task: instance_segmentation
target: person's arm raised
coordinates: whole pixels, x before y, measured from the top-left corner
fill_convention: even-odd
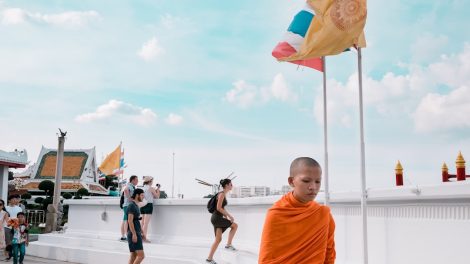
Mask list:
[[[160,192],[159,188],[156,189],[152,187],[149,188],[151,188],[151,192],[153,196],[154,199],[159,199],[160,197]]]

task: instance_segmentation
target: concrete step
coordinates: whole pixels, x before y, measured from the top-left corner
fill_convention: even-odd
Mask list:
[[[78,263],[110,263],[114,264],[127,263],[129,255],[128,246],[127,242],[121,242],[116,239],[106,238],[99,239],[87,236],[83,234],[72,234],[47,234],[39,236],[38,241],[30,243],[28,254],[34,256]],[[147,263],[178,264],[186,264],[203,263],[208,253],[210,246],[205,244],[197,245],[184,245],[168,244],[144,243],[144,250]],[[214,257],[219,264],[236,264],[240,263],[247,264],[257,263],[257,255],[251,252],[242,250],[234,252],[225,250],[221,244]]]

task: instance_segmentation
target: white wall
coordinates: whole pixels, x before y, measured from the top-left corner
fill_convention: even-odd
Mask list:
[[[470,185],[466,181],[457,183],[448,183],[436,186],[412,187],[404,187],[369,191],[368,227],[369,239],[369,264],[409,264],[414,263],[439,264],[443,263],[460,264],[470,263],[470,251],[467,246],[470,239]],[[213,230],[206,207],[207,199],[198,199],[194,200],[160,200],[156,203],[150,231],[153,241],[175,244],[193,244],[209,246],[213,238]],[[331,198],[331,207],[337,226],[335,235],[337,255],[337,263],[342,264],[362,263],[362,227],[359,193],[332,193]],[[108,236],[119,237],[119,227],[122,217],[117,198],[111,199],[100,198],[89,200],[70,200],[69,225],[68,232],[80,232],[97,236]],[[227,208],[235,218],[239,225],[239,231],[233,243],[241,249],[257,253],[266,210],[280,197],[255,197],[257,198],[230,199]],[[108,215],[107,222],[100,219],[105,207]],[[317,199],[322,202],[322,196]]]

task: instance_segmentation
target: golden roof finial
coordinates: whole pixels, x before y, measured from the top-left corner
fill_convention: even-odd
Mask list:
[[[398,161],[395,168],[395,172],[398,174],[402,174],[403,170],[403,168],[399,160]]]
[[[461,151],[459,151],[459,154],[456,160],[456,167],[459,168],[465,168],[465,161],[462,155]]]
[[[442,172],[448,172],[448,168],[445,162],[444,162],[442,166]]]

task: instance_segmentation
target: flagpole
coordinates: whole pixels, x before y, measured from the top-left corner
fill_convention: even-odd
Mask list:
[[[361,208],[362,216],[363,238],[363,254],[364,264],[368,264],[368,251],[367,218],[367,193],[366,186],[365,163],[365,149],[364,132],[363,109],[363,101],[362,78],[362,54],[361,49],[362,48],[358,47],[358,70],[359,92],[359,101],[360,123],[360,133],[361,155]]]
[[[327,121],[327,102],[326,79],[326,57],[324,56],[322,57],[323,79],[323,115],[324,137],[324,164],[325,174],[324,178],[325,190],[325,206],[329,206],[330,195],[329,192],[329,177],[328,150],[328,144]]]

